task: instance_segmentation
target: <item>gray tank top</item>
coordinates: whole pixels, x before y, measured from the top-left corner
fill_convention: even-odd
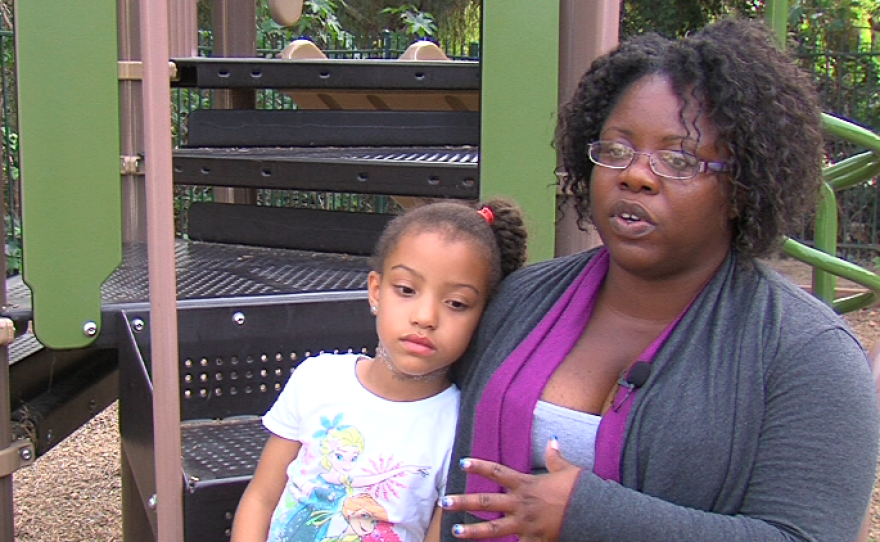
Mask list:
[[[532,438],[532,474],[546,473],[546,451],[549,440],[555,435],[558,439],[562,456],[568,461],[586,470],[593,470],[595,458],[595,443],[601,416],[574,410],[543,401],[538,401],[534,410]]]

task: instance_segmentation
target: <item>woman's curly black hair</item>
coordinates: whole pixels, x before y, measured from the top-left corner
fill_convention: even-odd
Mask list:
[[[680,40],[670,40],[651,33],[628,40],[612,52],[596,60],[582,78],[572,99],[560,112],[555,144],[560,152],[566,173],[560,180],[563,192],[573,199],[581,227],[590,220],[589,182],[593,166],[588,157],[588,145],[597,139],[616,102],[631,85],[647,75],[660,74],[668,78],[682,102],[696,106],[718,132],[719,147],[727,153],[731,162],[729,198],[732,212],[733,248],[748,259],[772,252],[783,235],[795,232],[812,212],[819,193],[824,142],[821,127],[821,111],[812,80],[777,45],[765,24],[759,20],[725,19]]]

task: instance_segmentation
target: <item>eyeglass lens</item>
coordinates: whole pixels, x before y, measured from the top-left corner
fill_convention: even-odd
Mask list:
[[[590,144],[589,154],[592,161],[600,165],[616,169],[625,169],[633,162],[637,153],[649,156],[650,168],[658,175],[665,177],[677,179],[686,179],[694,177],[700,170],[701,161],[695,156],[682,151],[670,150],[658,150],[651,153],[647,153],[636,151],[628,145],[619,142],[600,141]]]

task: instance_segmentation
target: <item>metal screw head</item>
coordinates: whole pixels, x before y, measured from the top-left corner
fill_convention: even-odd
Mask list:
[[[134,332],[138,333],[144,330],[145,326],[144,320],[140,318],[134,318],[131,322],[131,327]]]
[[[33,450],[29,448],[22,448],[20,451],[20,456],[22,460],[27,461],[31,461],[33,458]]]
[[[92,321],[87,321],[83,327],[83,331],[86,336],[92,337],[96,335],[98,331],[98,327],[96,323]]]
[[[152,510],[155,510],[157,507],[157,494],[153,493],[149,498],[147,503],[148,507]]]
[[[243,325],[243,324],[245,320],[245,315],[241,312],[238,312],[234,313],[232,318],[234,322],[238,325]]]

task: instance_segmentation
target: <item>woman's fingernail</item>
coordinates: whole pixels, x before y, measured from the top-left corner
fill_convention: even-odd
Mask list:
[[[453,499],[450,497],[446,496],[441,499],[441,506],[444,508],[448,508],[452,506],[453,504]]]
[[[460,460],[460,467],[462,470],[466,469],[470,467],[472,463],[471,463],[470,459],[466,458],[464,458]]]
[[[455,524],[452,529],[454,535],[459,536],[463,535],[465,530],[464,526],[460,524]]]
[[[559,443],[557,435],[553,435],[550,440],[550,448],[556,451],[559,451]]]

